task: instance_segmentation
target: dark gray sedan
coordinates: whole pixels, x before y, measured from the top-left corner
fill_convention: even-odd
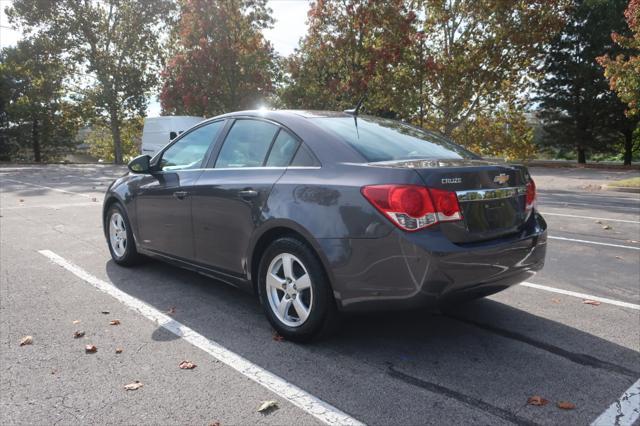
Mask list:
[[[105,235],[114,261],[123,266],[133,265],[143,254],[171,262],[257,294],[274,329],[289,340],[304,341],[334,328],[340,311],[404,309],[485,296],[526,280],[544,265],[547,225],[535,208],[536,187],[525,167],[490,163],[436,133],[425,131],[398,121],[343,113],[295,111],[247,111],[223,115],[203,122],[179,136],[156,155],[138,157],[129,164],[130,173],[113,182],[106,194],[103,214]]]

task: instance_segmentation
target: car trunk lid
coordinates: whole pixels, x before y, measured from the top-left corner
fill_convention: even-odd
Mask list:
[[[371,165],[387,167],[412,168],[419,174],[427,187],[456,192],[463,218],[461,221],[445,222],[439,225],[449,240],[455,243],[470,243],[493,239],[516,233],[521,229],[528,216],[526,208],[526,184],[528,179],[528,173],[525,167],[499,164],[478,160],[410,160],[379,163],[372,163]]]

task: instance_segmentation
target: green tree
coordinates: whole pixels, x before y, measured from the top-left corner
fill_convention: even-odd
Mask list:
[[[511,102],[515,95],[524,93],[531,85],[533,66],[537,55],[541,53],[545,45],[561,27],[564,17],[565,0],[481,0],[473,1],[451,0],[424,0],[418,2],[417,11],[421,17],[419,39],[414,45],[414,52],[417,83],[420,95],[418,101],[418,120],[423,121],[423,111],[427,116],[424,120],[447,135],[452,135],[456,128],[475,116],[489,117],[492,110],[502,107],[505,101]]]
[[[89,151],[92,156],[110,162],[114,161],[115,155],[111,138],[110,130],[106,126],[97,124],[93,126],[87,136],[86,141],[89,146]],[[129,161],[139,154],[143,127],[143,119],[139,117],[124,121],[121,132],[123,160]]]
[[[74,139],[81,122],[79,106],[67,99],[64,82],[70,71],[49,39],[41,38],[32,38],[18,42],[17,46],[6,48],[0,53],[0,156],[5,160],[12,160],[18,158],[30,158],[37,162],[54,159],[72,149],[76,143]],[[26,155],[27,150],[32,155]]]
[[[160,57],[159,38],[163,24],[171,15],[174,5],[171,0],[97,0],[89,1],[67,0],[44,1],[38,0],[14,0],[12,7],[7,8],[7,13],[11,21],[59,45],[64,51],[66,60],[76,65],[75,80],[79,87],[76,92],[95,107],[95,114],[110,130],[115,154],[114,161],[122,164],[123,157],[121,128],[126,120],[145,114],[149,91],[158,84],[156,65]]]
[[[542,69],[546,76],[538,87],[540,107],[546,135],[543,141],[547,145],[565,150],[571,148],[576,149],[579,163],[585,163],[588,152],[602,152],[610,150],[619,141],[624,129],[631,128],[629,132],[631,136],[635,125],[624,117],[624,106],[610,89],[608,83],[596,58],[608,52],[615,55],[616,47],[611,43],[610,32],[615,31],[622,32],[626,31],[623,13],[626,4],[625,0],[574,0],[569,20],[561,32],[550,45]]]
[[[266,5],[268,0],[184,0],[181,5],[180,18],[170,42],[171,54],[162,73],[163,84],[160,97],[164,113],[187,114],[201,116],[211,116],[240,109],[256,108],[273,92],[274,62],[275,55],[269,42],[265,40],[261,31],[272,24],[271,11]]]

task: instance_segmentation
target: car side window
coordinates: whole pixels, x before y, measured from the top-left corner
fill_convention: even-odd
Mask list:
[[[264,121],[245,119],[238,119],[233,125],[225,139],[224,143],[215,164],[215,168],[230,168],[259,167],[263,166],[264,160],[275,135],[278,130],[277,126]]]
[[[168,148],[162,155],[160,162],[160,168],[164,171],[192,169],[200,168],[203,160],[209,148],[224,125],[224,120],[211,123],[198,128],[188,133]]]
[[[305,144],[302,144],[295,155],[293,160],[290,165],[297,167],[318,167],[321,165]]]
[[[289,165],[299,145],[299,141],[286,131],[281,129],[274,142],[265,165],[268,167],[285,167]]]

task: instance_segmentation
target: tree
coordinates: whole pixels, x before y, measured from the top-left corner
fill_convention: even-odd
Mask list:
[[[92,127],[87,136],[86,141],[89,146],[89,153],[93,156],[102,160],[112,162],[115,157],[109,129],[102,125],[97,125]],[[143,128],[143,119],[139,117],[128,120],[123,123],[121,134],[123,159],[128,162],[140,153],[140,147]]]
[[[59,0],[45,2],[38,0],[15,0],[12,7],[6,9],[11,22],[52,41],[63,49],[65,60],[76,65],[75,81],[79,84],[78,94],[94,106],[98,121],[105,123],[110,130],[115,154],[114,163],[122,163],[123,158],[121,133],[123,124],[127,119],[145,115],[148,93],[157,83],[157,64],[159,60],[159,39],[163,22],[170,16],[174,3],[169,0],[95,0],[91,1]]]
[[[494,108],[503,107],[506,99],[509,103],[515,95],[524,93],[531,85],[534,61],[546,44],[561,27],[564,19],[565,0],[481,0],[473,1],[451,0],[425,0],[418,3],[418,14],[425,17],[420,24],[419,42],[414,44],[418,84],[419,88],[425,87],[419,99],[419,121],[423,120],[422,111],[428,115],[426,119],[432,127],[438,128],[446,135],[451,135],[456,128],[475,116],[488,116]]]
[[[308,14],[309,29],[299,48],[287,61],[285,71],[286,84],[280,95],[285,105],[295,108],[328,109],[340,110],[354,107],[363,94],[367,94],[366,109],[382,115],[407,117],[412,104],[402,97],[410,90],[404,88],[411,83],[407,69],[409,49],[415,38],[415,13],[409,10],[405,0],[392,0],[381,2],[366,0],[323,0],[313,3]]]
[[[627,23],[633,35],[628,37],[615,32],[611,34],[612,41],[627,52],[620,53],[614,58],[607,54],[597,57],[599,64],[605,68],[605,75],[609,80],[610,89],[616,93],[622,102],[626,103],[627,107],[626,114],[629,120],[619,119],[625,139],[624,146],[624,164],[629,165],[632,160],[634,149],[633,139],[634,125],[640,117],[640,0],[630,0],[625,13]]]
[[[65,95],[66,91],[64,81],[68,76],[70,71],[50,41],[43,38],[32,38],[18,42],[16,47],[5,48],[0,54],[0,127],[2,131],[0,154],[6,160],[12,160],[16,158],[31,158],[36,162],[55,158],[76,145],[75,136],[81,122],[79,106],[70,101]],[[25,150],[32,151],[30,156],[25,155]]]
[[[470,123],[482,123],[494,129],[507,127],[518,128],[523,121],[522,112],[514,114],[514,98],[531,86],[531,69],[537,54],[562,25],[565,0],[482,0],[472,1],[450,0],[394,0],[383,2],[364,0],[323,0],[313,4],[309,13],[309,32],[286,65],[286,86],[281,92],[282,103],[293,108],[341,109],[352,107],[363,94],[367,93],[366,110],[381,115],[396,117],[438,130],[467,146],[480,146],[481,132],[472,131]],[[519,152],[502,152],[507,157],[528,157],[532,151],[531,140],[523,133],[525,143],[518,142]]]
[[[260,31],[272,25],[271,10],[266,6],[267,0],[186,0],[182,3],[179,22],[172,36],[171,56],[162,74],[163,83],[160,98],[164,112],[202,116],[211,116],[240,109],[257,108],[273,91],[272,79],[274,75],[274,51]]]
[[[567,23],[561,32],[550,45],[542,67],[545,77],[538,87],[540,107],[546,135],[544,141],[548,145],[563,149],[573,147],[577,151],[579,163],[586,163],[587,152],[603,152],[619,141],[623,118],[621,104],[609,87],[596,58],[606,52],[615,52],[609,34],[613,31],[624,31],[623,11],[625,6],[625,0],[574,0],[572,12]]]

